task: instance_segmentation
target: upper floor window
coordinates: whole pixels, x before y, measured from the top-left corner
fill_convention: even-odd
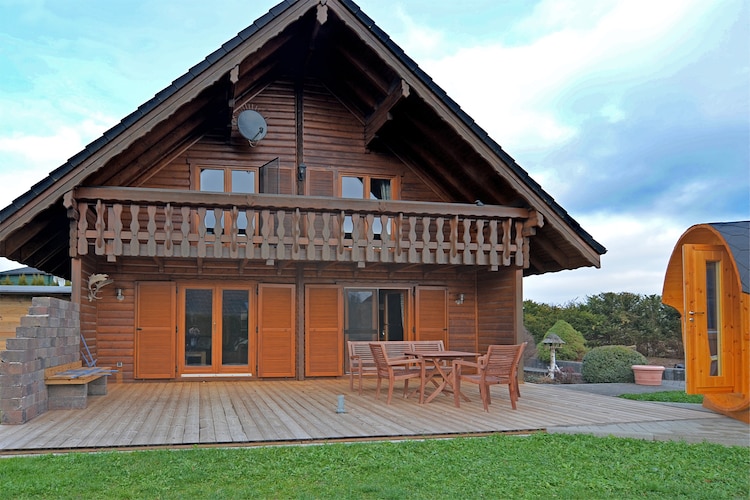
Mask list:
[[[197,176],[198,182],[197,190],[204,192],[247,193],[255,193],[259,190],[257,184],[258,180],[257,169],[253,169],[230,167],[212,167],[199,167]],[[207,212],[204,221],[208,232],[213,233],[216,226],[216,219],[215,214],[212,210]],[[237,225],[241,233],[245,233],[248,225],[247,215],[241,211],[237,218]],[[221,215],[219,223],[222,228],[231,225],[230,215],[227,211]]]
[[[381,200],[390,200],[394,199],[393,192],[393,180],[388,178],[376,178],[368,176],[349,176],[345,175],[341,177],[341,197],[346,198]]]
[[[392,200],[397,198],[396,193],[396,178],[379,178],[366,175],[359,175],[355,176],[347,175],[341,175],[341,197],[346,198],[376,200]],[[382,233],[382,221],[377,217],[373,222],[372,229],[376,237]],[[351,234],[353,227],[353,222],[351,216],[346,216],[344,223],[344,230],[346,234]],[[387,222],[386,231],[391,232],[391,221],[390,218]]]

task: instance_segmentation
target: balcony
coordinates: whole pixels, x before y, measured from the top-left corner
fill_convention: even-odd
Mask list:
[[[371,264],[406,264],[480,266],[493,270],[508,266],[529,267],[529,237],[543,224],[542,215],[528,209],[463,204],[368,200],[258,194],[235,194],[153,189],[92,187],[75,189],[64,197],[71,224],[70,256],[77,257],[93,254],[114,262],[120,257],[231,259],[242,261],[264,261],[269,265],[279,262],[351,263],[361,267]]]

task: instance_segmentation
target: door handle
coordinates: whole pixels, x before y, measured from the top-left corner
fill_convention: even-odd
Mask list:
[[[705,312],[699,311],[692,311],[692,310],[687,313],[692,316],[692,315],[701,314],[705,314]]]

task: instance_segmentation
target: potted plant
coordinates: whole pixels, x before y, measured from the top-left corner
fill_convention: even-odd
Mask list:
[[[634,374],[636,385],[642,385],[657,386],[661,385],[663,373],[665,369],[663,366],[651,365],[632,365],[632,369]]]

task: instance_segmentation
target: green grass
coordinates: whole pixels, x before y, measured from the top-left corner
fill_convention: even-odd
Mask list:
[[[750,449],[744,447],[597,437],[578,435],[550,435],[541,433],[528,436],[497,436],[459,439],[228,449],[203,449],[51,455],[0,459],[0,482],[3,498],[85,498],[90,499],[191,498],[356,499],[531,498],[747,498],[749,493]]]
[[[638,394],[624,394],[619,397],[632,400],[661,402],[684,403],[694,403],[701,404],[703,401],[703,395],[698,394],[692,395],[687,394],[683,391],[663,391],[659,392]]]

